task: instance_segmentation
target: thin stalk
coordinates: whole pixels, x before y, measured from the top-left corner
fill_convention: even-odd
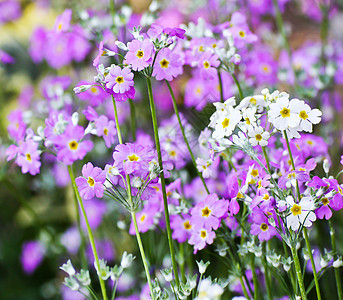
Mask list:
[[[255,255],[253,252],[251,262],[251,268],[253,277],[254,293],[254,300],[257,300],[258,298],[258,289],[259,285],[255,268]]]
[[[246,299],[250,299],[250,298],[247,292],[244,282],[242,277],[239,277],[239,278],[242,288],[244,294]]]
[[[82,212],[83,216],[85,220],[89,238],[94,258],[97,268],[100,273],[100,267],[98,254],[96,248],[94,239],[93,235],[86,213],[81,196],[80,195],[75,181],[75,177],[73,171],[72,166],[68,165],[68,169],[74,192],[77,199]],[[100,283],[103,300],[107,300],[107,297],[105,284],[102,278],[98,275],[99,281]]]
[[[338,299],[341,300],[343,299],[342,290],[342,285],[340,275],[339,268],[334,268],[336,283],[337,289]],[[331,239],[332,249],[334,257],[334,261],[337,260],[336,247],[335,234],[334,229],[332,224],[331,219],[328,220],[330,231],[330,235]]]
[[[310,258],[311,262],[314,279],[316,288],[317,298],[319,300],[321,300],[321,296],[319,284],[318,278],[316,270],[315,263],[313,258],[311,246],[309,240],[307,229],[304,227],[303,231],[307,248]]]
[[[303,300],[307,300],[307,297],[305,288],[302,275],[300,264],[297,252],[295,245],[291,245],[291,250],[294,262],[295,268],[299,286],[302,299]]]
[[[269,173],[271,174],[271,170],[269,161],[266,151],[265,147],[262,146],[262,149],[266,162]]]
[[[220,93],[220,97],[222,104],[224,101],[224,96],[223,85],[221,73],[219,67],[217,70],[219,85]]]
[[[173,244],[172,237],[168,207],[168,204],[166,192],[165,178],[164,178],[162,158],[159,138],[157,120],[155,106],[153,98],[151,82],[151,78],[147,77],[147,83],[149,99],[151,111],[155,140],[156,148],[158,156],[159,166],[162,171],[160,175],[162,188],[162,192],[164,205],[165,216],[167,232],[168,240],[170,251],[172,262],[173,269],[175,281],[178,288],[180,284],[178,273],[177,266]]]
[[[273,299],[271,289],[270,277],[269,272],[268,265],[266,259],[266,244],[264,241],[262,244],[262,262],[264,267],[265,273],[265,281],[267,292],[267,296],[268,300],[269,300]]]
[[[142,259],[143,264],[147,279],[150,291],[150,293],[152,300],[156,299],[153,293],[153,288],[151,279],[149,269],[146,258],[145,253],[140,234],[137,223],[135,211],[133,209],[133,204],[131,186],[130,179],[129,175],[126,175],[126,184],[129,203],[131,211],[130,211],[132,219],[134,224],[136,236],[137,241]],[[118,118],[118,114],[115,100],[113,96],[112,97],[115,116],[115,123],[116,123],[118,139],[120,144],[123,144]]]
[[[244,98],[242,90],[238,80],[236,76],[234,75],[236,74],[231,73],[233,74],[231,74],[234,80],[239,91],[240,96],[241,100]]]
[[[321,297],[320,288],[316,271],[315,266],[314,260],[308,236],[306,227],[304,227],[303,230],[305,240],[309,256],[311,261],[314,279],[316,288],[317,298],[319,300],[321,300]],[[293,170],[295,170],[295,166],[293,156],[291,151],[288,137],[286,131],[284,131],[284,133],[291,162]],[[298,198],[299,203],[301,199],[301,197],[299,187],[298,180],[296,180],[296,187]]]
[[[132,99],[129,98],[130,110],[131,128],[132,138],[134,142],[136,139],[136,124],[135,111],[135,107],[133,102]]]
[[[181,279],[184,284],[186,280],[185,271],[185,264],[184,247],[184,243],[180,243],[180,252],[179,250],[180,256],[180,263],[179,261],[180,267]]]
[[[174,110],[178,120],[179,126],[181,130],[183,137],[184,140],[186,144],[192,160],[194,166],[197,172],[197,173],[201,180],[205,188],[207,193],[210,194],[209,190],[201,173],[198,169],[196,163],[194,155],[192,151],[185,133],[184,127],[183,127],[179,113],[177,106],[176,99],[175,101],[175,96],[169,82],[166,80],[167,85],[172,98],[172,99]]]

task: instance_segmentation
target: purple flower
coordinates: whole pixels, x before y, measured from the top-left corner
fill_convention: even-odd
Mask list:
[[[93,199],[86,201],[84,205],[88,219],[90,227],[95,230],[99,227],[103,220],[103,216],[105,215],[108,210],[108,207],[106,202],[93,198]],[[85,222],[83,218],[81,222],[82,228],[87,229],[87,227]]]
[[[122,70],[120,67],[112,65],[108,74],[105,78],[106,86],[107,91],[114,96],[115,100],[121,102],[125,101],[129,98],[133,99],[135,94],[135,90],[133,86],[134,84],[133,77],[134,75],[128,67],[124,67]]]
[[[74,255],[77,254],[79,248],[81,243],[81,239],[80,234],[78,228],[74,226],[74,227],[69,228],[65,233],[63,233],[60,239],[61,244],[66,248],[69,253]]]
[[[169,81],[174,80],[172,79],[176,77],[182,73],[182,63],[179,55],[174,53],[168,48],[165,48],[161,50],[160,51],[157,55],[152,76],[156,76],[156,80],[163,80],[165,79]]]
[[[30,241],[23,244],[21,256],[21,261],[24,272],[29,275],[33,273],[35,270],[41,263],[44,257],[45,253],[45,247],[38,241]]]
[[[163,34],[164,33],[167,35],[171,36],[175,36],[181,39],[184,39],[184,35],[186,31],[180,28],[164,28],[163,30]]]
[[[34,141],[30,139],[21,143],[18,147],[14,145],[10,146],[5,153],[9,156],[7,160],[13,159],[15,155],[18,155],[16,159],[17,165],[21,167],[24,174],[28,172],[32,175],[35,175],[39,173],[41,164],[40,159],[40,153],[38,150],[38,143],[34,142]]]
[[[47,32],[43,27],[39,27],[34,30],[34,31],[30,39],[30,43],[29,52],[32,59],[34,63],[38,63],[42,61],[43,60],[45,56],[45,52],[44,50],[46,45],[47,39]]]
[[[128,43],[128,47],[129,51],[127,53],[125,57],[125,63],[130,64],[131,64],[133,70],[138,71],[140,71],[149,66],[152,62],[153,44],[149,39],[146,39],[142,41],[137,40],[133,40],[133,41]]]
[[[103,197],[104,189],[103,183],[105,182],[106,178],[106,173],[102,169],[97,167],[93,167],[92,163],[88,162],[88,163],[84,165],[82,169],[82,173],[83,177],[78,177],[75,181],[78,187],[81,197],[86,200],[92,199],[95,196],[99,198]]]
[[[104,139],[106,146],[106,147],[110,148],[113,143],[114,143],[116,134],[116,129],[115,124],[113,120],[108,120],[107,116],[102,115],[97,119],[95,121],[95,128],[97,132],[97,136],[102,136]]]
[[[15,59],[10,55],[0,49],[0,62],[4,64],[11,64],[15,63]]]
[[[74,161],[83,159],[88,152],[92,150],[93,144],[91,141],[80,141],[84,136],[84,131],[83,127],[77,125],[69,124],[66,128],[63,134],[52,136],[51,139],[57,149],[57,159],[61,161],[67,165],[71,165]]]
[[[71,18],[72,18],[72,10],[70,9],[66,9],[63,13],[56,18],[56,21],[54,27],[54,32],[58,34],[63,32],[67,32],[69,30]]]
[[[88,101],[89,105],[96,107],[103,103],[108,97],[108,93],[105,92],[101,86],[94,85],[88,89],[84,92],[76,94],[79,99],[83,101]],[[90,85],[93,84],[85,81],[82,81],[76,86],[78,87],[82,85]]]
[[[139,232],[143,233],[148,231],[154,224],[154,218],[157,213],[158,213],[159,209],[158,210],[158,205],[153,204],[151,205],[146,205],[140,213],[139,211],[136,215],[137,223]],[[135,235],[135,230],[133,222],[131,222],[129,233],[132,235]]]
[[[13,21],[17,19],[21,16],[21,7],[19,2],[18,1],[10,0],[0,1],[0,25],[7,22]]]
[[[7,119],[8,117],[9,124],[7,128],[9,135],[18,143],[22,140],[24,139],[26,129],[26,125],[24,121],[23,114],[23,112],[19,109],[15,110],[14,110],[8,115]]]
[[[212,53],[209,49],[199,58],[198,66],[200,69],[200,74],[203,79],[212,79],[216,77],[217,76],[217,72],[216,68],[220,65],[220,62],[217,55]]]
[[[114,164],[118,169],[122,169],[127,174],[131,174],[134,172],[147,172],[149,167],[149,162],[154,158],[154,154],[149,147],[145,147],[141,145],[137,144],[128,143],[124,144],[117,145],[113,154]]]
[[[192,226],[190,223],[190,216],[183,213],[182,217],[178,215],[172,215],[171,218],[171,227],[173,230],[172,238],[176,240],[180,243],[182,243],[188,240],[190,236],[191,232]]]
[[[205,248],[206,244],[212,244],[214,240],[215,236],[215,232],[209,230],[205,228],[196,228],[191,232],[191,236],[189,240],[189,244],[194,245],[194,254],[196,254],[198,250]]]
[[[227,217],[228,209],[229,205],[229,201],[225,200],[218,200],[217,194],[209,194],[205,200],[197,204],[191,211],[191,224],[198,228],[203,227],[207,229],[213,229],[215,230],[219,228],[221,218]]]
[[[98,67],[100,62],[100,58],[104,55],[105,51],[104,53],[104,43],[105,42],[101,41],[98,48],[98,54],[93,61],[93,65],[94,67]]]

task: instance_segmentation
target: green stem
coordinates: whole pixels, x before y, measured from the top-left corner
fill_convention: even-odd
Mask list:
[[[243,277],[239,277],[240,282],[242,287],[243,292],[245,296],[245,298],[250,299],[250,298],[247,292],[243,279]]]
[[[302,299],[303,300],[307,300],[307,297],[305,288],[302,275],[301,268],[297,252],[295,245],[292,245],[291,247],[292,257],[293,255],[294,264],[298,281],[299,286]]]
[[[251,268],[253,277],[254,293],[254,300],[257,300],[258,298],[258,290],[259,284],[257,278],[257,276],[255,268],[255,255],[253,252],[251,262]]]
[[[217,69],[219,84],[220,93],[220,97],[222,104],[224,101],[224,96],[223,85],[221,73],[219,68]]]
[[[183,137],[184,140],[186,144],[192,160],[194,166],[197,172],[197,173],[201,180],[205,188],[207,193],[210,194],[209,190],[206,184],[201,172],[199,172],[199,171],[196,164],[195,158],[190,146],[187,138],[185,132],[179,113],[177,106],[176,99],[175,101],[175,96],[169,82],[166,80],[167,85],[172,98],[172,99],[174,110],[178,120],[179,126],[181,130]]]
[[[135,111],[135,107],[133,102],[132,99],[129,98],[130,110],[131,125],[132,137],[134,142],[136,139],[136,124]]]
[[[332,224],[331,219],[328,220],[330,231],[330,235],[331,239],[332,249],[334,257],[334,261],[338,260],[337,259],[336,246],[335,236],[335,232]],[[339,268],[334,268],[336,283],[337,289],[338,299],[341,300],[343,299],[342,290],[342,285],[340,275]]]
[[[126,184],[128,196],[129,203],[131,210],[130,212],[131,214],[135,229],[136,237],[140,252],[148,283],[152,300],[156,299],[153,293],[153,288],[149,270],[141,238],[137,223],[135,211],[134,210],[132,196],[130,179],[129,175],[126,175]],[[112,97],[114,110],[116,127],[117,127],[117,131],[118,139],[120,144],[123,144],[118,118],[118,114],[115,100],[113,96]]]
[[[181,278],[182,282],[185,282],[186,281],[185,270],[185,264],[184,247],[184,243],[180,243],[180,260],[179,265],[180,263],[180,268]]]
[[[231,74],[234,80],[239,91],[240,96],[241,100],[244,98],[242,90],[238,80],[236,76],[234,75],[236,74],[231,73],[233,74]]]
[[[155,140],[156,148],[158,156],[159,166],[162,171],[160,175],[162,188],[162,192],[164,205],[165,216],[167,232],[168,240],[170,251],[172,262],[173,269],[175,281],[178,288],[180,284],[178,273],[174,250],[173,246],[172,235],[171,231],[169,213],[168,208],[168,204],[166,192],[165,178],[164,178],[162,158],[159,138],[157,120],[155,106],[153,98],[151,82],[151,78],[147,77],[147,83],[149,99],[151,111]]]
[[[149,270],[145,254],[139,231],[137,223],[136,216],[134,211],[131,212],[131,213],[134,224],[135,229],[136,233],[136,237],[140,251],[147,279],[149,286],[151,298],[153,300],[155,299],[155,297],[153,293],[153,288]]]
[[[265,147],[262,146],[262,149],[266,162],[269,173],[271,174],[271,170],[268,156],[267,155]]]
[[[307,229],[304,227],[303,231],[307,248],[310,257],[313,273],[313,274],[315,282],[317,297],[318,300],[321,300],[321,296],[319,284],[316,270],[315,263],[313,257],[311,246],[309,241],[308,232],[307,234]]]
[[[75,181],[75,177],[73,171],[72,166],[68,165],[68,169],[75,195],[77,199],[83,215],[86,225],[90,242],[95,262],[100,273],[100,267],[98,254],[96,248],[94,239],[93,235],[86,213],[81,196],[80,195]],[[107,300],[107,297],[105,284],[102,278],[98,275],[99,281],[100,283],[103,300]]]
[[[267,292],[267,296],[268,300],[274,299],[272,297],[271,287],[269,271],[268,265],[266,259],[266,242],[263,242],[262,245],[262,262],[264,267],[265,273],[265,281]]]

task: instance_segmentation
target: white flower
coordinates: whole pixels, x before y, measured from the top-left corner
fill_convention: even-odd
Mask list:
[[[268,140],[270,136],[269,132],[265,131],[264,130],[261,126],[257,126],[259,127],[249,127],[248,134],[249,138],[249,142],[254,146],[258,145],[263,146],[267,146],[268,144]]]
[[[252,107],[247,107],[249,108],[243,108],[242,111],[242,115],[246,125],[249,126],[251,125],[254,126],[256,125],[256,115],[255,117],[256,111],[256,107],[250,108]]]
[[[211,280],[207,279],[203,279],[200,283],[199,286],[199,293],[195,300],[215,300],[220,299],[221,294],[222,295],[224,291],[223,289],[220,285],[216,284],[212,284]]]
[[[213,177],[213,170],[211,167],[212,161],[210,160],[206,160],[199,158],[197,158],[196,162],[198,171],[201,172],[204,178],[208,178]]]
[[[288,97],[284,96],[277,99],[276,103],[272,103],[268,112],[269,121],[273,124],[275,128],[282,131],[288,128],[293,128],[298,126],[300,122],[300,118],[298,112],[299,107],[301,104],[298,99],[294,99],[289,101]]]
[[[75,271],[74,267],[73,267],[71,262],[70,259],[67,261],[68,262],[64,264],[59,268],[64,271],[71,276],[75,275]]]
[[[289,195],[286,199],[286,201],[290,209],[290,213],[286,218],[287,227],[290,228],[295,231],[295,230],[300,229],[299,228],[301,224],[306,227],[310,227],[315,220],[316,220],[316,216],[314,212],[312,211],[314,208],[314,204],[311,198],[312,197],[303,197],[299,203],[295,203],[293,197]]]
[[[299,125],[303,131],[310,132],[312,132],[312,124],[318,124],[321,120],[322,113],[319,109],[315,109],[311,110],[311,107],[308,105],[304,103],[306,102],[296,99],[291,100],[294,101],[298,101],[298,103],[296,111],[299,115],[300,119],[300,121]]]
[[[260,113],[262,112],[265,106],[265,102],[264,97],[263,95],[253,95],[255,96],[244,97],[246,98],[242,99],[238,106],[236,108],[240,110],[241,110],[244,108],[249,108],[247,107],[256,108],[257,112]]]
[[[338,259],[333,262],[333,266],[334,268],[338,268],[342,266],[343,266],[342,257],[339,257]]]
[[[106,280],[111,276],[111,271],[109,266],[107,266],[107,261],[100,259],[99,262],[99,270],[96,261],[94,263],[95,268],[97,272],[97,273],[101,279]]]
[[[128,268],[131,264],[132,262],[135,258],[136,257],[131,254],[127,254],[127,252],[125,251],[122,256],[121,265],[123,269]]]
[[[228,137],[232,134],[234,129],[241,119],[241,115],[240,111],[237,110],[232,107],[229,107],[229,109],[224,111],[219,115],[216,123],[214,127],[215,129],[212,135],[213,139],[220,139],[224,137]]]
[[[200,274],[204,274],[207,268],[210,263],[211,262],[207,262],[205,263],[201,260],[200,262],[196,261],[197,265],[198,265],[199,271]]]

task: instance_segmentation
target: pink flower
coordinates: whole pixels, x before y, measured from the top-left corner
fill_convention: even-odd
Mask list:
[[[128,67],[124,67],[122,70],[120,67],[112,65],[108,75],[105,77],[106,87],[107,91],[114,96],[115,100],[121,102],[125,101],[129,98],[133,99],[135,94],[134,83],[133,79],[134,75]]]
[[[94,67],[98,67],[100,62],[100,58],[104,55],[104,46],[103,48],[104,43],[105,42],[101,41],[98,48],[98,55],[96,57],[93,61],[93,65]]]
[[[38,149],[38,143],[37,143],[32,140],[28,140],[26,141],[21,143],[19,147],[15,149],[17,150],[18,156],[16,160],[17,165],[21,167],[24,174],[28,172],[32,175],[37,175],[40,171],[40,165],[41,167],[40,157]],[[9,156],[12,157],[14,156]]]
[[[113,144],[115,140],[116,130],[114,121],[110,120],[106,117],[106,116],[102,115],[97,119],[95,121],[95,127],[97,132],[97,136],[102,136],[104,139],[105,143],[108,148]]]
[[[56,21],[54,27],[54,32],[58,34],[69,30],[70,23],[72,16],[72,10],[70,9],[66,9],[63,13],[56,18]]]
[[[200,74],[202,78],[207,79],[212,79],[216,77],[217,76],[217,72],[216,68],[220,65],[220,62],[217,55],[212,53],[209,49],[202,55],[201,56],[198,63],[198,67],[200,68]]]
[[[44,246],[38,241],[29,241],[24,244],[22,248],[21,259],[22,267],[25,273],[28,274],[32,274],[35,270],[41,263],[44,257],[46,250]]]
[[[163,48],[157,55],[152,76],[156,76],[156,80],[163,80],[165,79],[169,81],[174,80],[172,79],[176,77],[182,73],[182,63],[179,55],[174,53],[168,48]]]
[[[196,254],[198,250],[204,249],[207,243],[208,244],[212,244],[214,240],[215,236],[215,232],[201,227],[196,229],[192,230],[190,239],[189,240],[189,244],[194,245],[194,254]]]
[[[78,187],[81,197],[86,200],[92,199],[94,197],[100,198],[103,197],[104,189],[103,183],[105,182],[106,178],[106,173],[102,169],[97,167],[93,167],[92,163],[88,162],[88,163],[84,165],[82,169],[82,173],[83,177],[78,177],[75,181]]]
[[[84,131],[83,127],[77,125],[69,124],[66,128],[63,134],[52,136],[51,139],[57,149],[57,159],[61,161],[67,165],[71,165],[74,161],[83,159],[88,152],[92,149],[93,145],[92,141],[80,141],[84,136]]]
[[[229,201],[225,200],[219,200],[217,194],[209,194],[205,200],[197,204],[191,211],[191,224],[198,228],[203,227],[209,229],[213,229],[215,230],[219,228],[221,218],[227,217],[228,209],[229,205]]]
[[[190,216],[183,213],[182,217],[178,215],[172,215],[171,218],[171,228],[173,229],[172,238],[176,240],[180,243],[182,243],[188,240],[190,236],[192,228],[192,226],[190,223]]]
[[[140,71],[147,67],[151,64],[152,60],[153,44],[149,39],[146,39],[142,41],[137,40],[133,40],[133,41],[128,43],[128,47],[129,51],[127,53],[125,57],[125,63],[130,64],[131,64],[133,70],[138,71]]]

